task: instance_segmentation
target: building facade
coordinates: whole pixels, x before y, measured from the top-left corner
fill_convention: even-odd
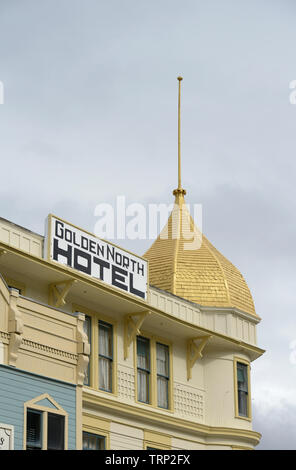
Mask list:
[[[176,208],[182,211],[176,227],[180,237],[173,237],[173,212],[167,223],[168,237],[159,236],[142,259],[117,247],[105,245],[115,263],[109,266],[92,235],[58,218],[50,217],[48,226],[54,235],[44,237],[0,218],[0,448],[28,449],[40,448],[136,450],[153,449],[254,449],[260,439],[260,434],[252,429],[251,390],[250,374],[252,362],[265,352],[257,346],[256,327],[259,321],[248,287],[239,271],[214,248],[196,229],[186,209],[184,193],[176,191]],[[201,242],[198,249],[186,250],[187,239],[180,228],[185,218]],[[97,269],[97,276],[92,275],[93,267]]]

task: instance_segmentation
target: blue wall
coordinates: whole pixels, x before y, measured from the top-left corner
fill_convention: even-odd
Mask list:
[[[0,422],[14,426],[14,450],[23,450],[24,409],[24,403],[37,397],[47,392],[68,414],[68,449],[75,449],[76,441],[76,386],[63,382],[57,381],[11,367],[0,365]]]

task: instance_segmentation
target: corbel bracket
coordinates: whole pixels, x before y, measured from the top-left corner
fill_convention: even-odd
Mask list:
[[[192,377],[192,368],[195,363],[198,359],[202,357],[202,352],[209,339],[213,336],[211,335],[207,336],[197,337],[188,340],[187,345],[187,380],[190,380]],[[195,341],[199,341],[198,340],[201,342],[197,345],[196,345]]]
[[[69,291],[73,284],[77,282],[78,281],[71,279],[73,280],[68,280],[64,281],[56,282],[49,285],[49,305],[51,305],[57,308],[61,307],[61,306],[65,305],[66,301],[66,296],[68,295]]]
[[[84,331],[83,326],[85,319],[85,315],[79,312],[77,319],[77,350],[78,354],[77,369],[77,384],[81,386],[83,385],[85,374],[86,369],[89,362],[90,348],[90,344],[88,343],[88,339],[86,334]]]
[[[145,319],[150,313],[150,311],[144,311],[146,312],[136,313],[130,314],[125,317],[124,326],[124,359],[127,359],[128,355],[129,347],[133,340],[135,339],[136,335],[140,335],[141,334],[140,329]],[[134,322],[133,317],[134,319],[134,317],[137,317]]]
[[[21,312],[18,308],[17,304],[19,295],[17,290],[12,289],[10,295],[10,301],[8,317],[8,331],[10,334],[10,338],[8,352],[8,364],[15,367],[17,361],[18,355],[18,351],[21,345],[23,336],[23,318]]]

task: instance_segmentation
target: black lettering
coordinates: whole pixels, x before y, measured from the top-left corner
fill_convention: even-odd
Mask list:
[[[55,236],[59,238],[63,239],[64,233],[64,229],[63,231],[64,224],[62,222],[58,221],[56,221],[55,228]],[[61,228],[59,232],[58,231],[58,227],[61,226]]]
[[[114,252],[115,250],[113,246],[112,248],[112,250],[108,244],[107,246],[107,258],[109,261],[109,253],[113,262],[114,260]]]
[[[140,274],[140,270],[143,277],[144,275],[144,267],[143,263],[141,266],[140,264],[139,262],[137,268],[138,266],[138,274]]]
[[[88,240],[87,238],[82,236],[81,239],[81,247],[86,250],[88,250]]]
[[[129,266],[129,258],[125,256],[123,256],[122,265],[123,268],[127,268],[128,270]]]
[[[66,250],[63,249],[58,246],[59,241],[58,240],[54,238],[53,251],[53,259],[56,261],[58,261],[58,257],[61,256],[65,257],[67,260],[67,265],[71,267],[72,265],[72,246],[70,245],[68,245],[68,249]]]
[[[142,298],[145,298],[145,293],[135,288],[134,289],[133,282],[133,274],[131,273],[129,274],[130,284],[130,293],[134,294]]]
[[[65,229],[65,239],[67,242],[72,243],[72,231],[68,229]]]
[[[77,235],[74,231],[73,236],[73,244],[77,246],[80,246],[80,244],[76,242],[76,235]]]
[[[125,277],[122,276],[127,276],[127,271],[112,265],[112,285],[120,288],[127,291],[128,289],[127,285],[124,284],[125,280]]]
[[[99,259],[99,258],[94,257],[93,259],[94,263],[98,264],[100,267],[100,275],[99,279],[103,281],[104,279],[104,268],[109,269],[110,267],[110,263],[107,262]]]
[[[82,251],[77,248],[75,248],[74,251],[74,269],[76,269],[80,271],[90,275],[91,273],[91,255]],[[83,265],[78,261],[78,257],[84,258],[87,262],[87,266]]]
[[[104,257],[104,246],[99,246],[101,245],[97,244],[97,254],[98,256],[102,255],[100,256]]]
[[[117,264],[121,266],[122,262],[122,255],[120,253],[116,252],[115,259],[116,264]],[[119,257],[119,262],[118,260]]]
[[[90,240],[89,243],[89,251],[95,254],[96,254],[96,249],[95,251],[96,243],[94,241]]]
[[[132,259],[130,260],[132,264],[132,269],[134,273],[134,268],[136,263],[138,263],[134,260]]]

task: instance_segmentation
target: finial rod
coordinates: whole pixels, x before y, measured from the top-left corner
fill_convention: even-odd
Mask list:
[[[176,197],[181,195],[185,196],[186,192],[182,187],[181,182],[181,81],[184,79],[180,76],[177,77],[177,78],[179,82],[178,99],[178,188],[173,191],[173,193]]]
[[[181,82],[183,79],[181,76],[177,77],[177,78],[179,82],[178,101],[178,189],[182,189],[181,180]]]

